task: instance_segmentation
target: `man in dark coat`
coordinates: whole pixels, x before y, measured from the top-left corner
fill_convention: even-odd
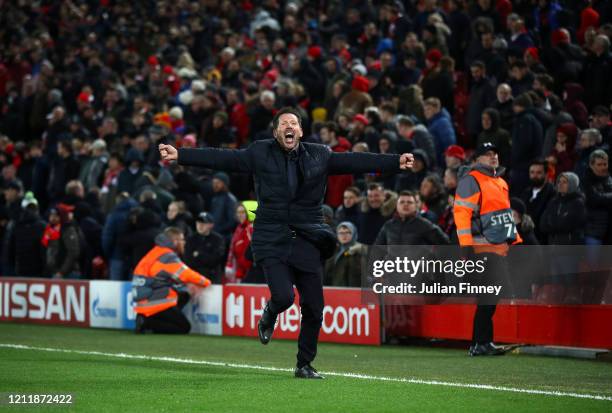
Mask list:
[[[436,149],[433,137],[424,125],[417,125],[414,118],[404,115],[397,116],[397,126],[399,137],[399,141],[395,144],[399,153],[411,152],[415,149],[420,149],[425,153],[431,167],[435,167],[436,155]]]
[[[20,218],[15,224],[13,229],[10,233],[11,237],[9,241],[9,258],[13,261],[12,266],[15,270],[15,276],[29,276],[38,277],[50,275],[44,273],[45,263],[45,249],[42,244],[41,241],[46,225],[39,215],[38,210],[38,203],[36,199],[32,197],[27,197],[21,202],[24,209]]]
[[[58,249],[58,253],[54,260],[56,264],[53,276],[55,278],[66,278],[70,279],[79,278],[83,275],[81,265],[81,259],[86,247],[83,235],[78,225],[74,219],[74,207],[66,204],[59,204],[58,207],[61,223],[61,229]]]
[[[375,244],[378,245],[445,245],[449,244],[448,236],[436,225],[432,223],[418,214],[417,205],[416,193],[409,191],[402,191],[399,195],[396,209],[397,215],[393,218],[385,223],[378,234]]]
[[[71,143],[65,140],[59,142],[57,151],[58,157],[54,159],[50,172],[47,188],[47,193],[51,201],[59,201],[64,193],[65,188],[67,183],[72,180],[78,178],[80,168],[80,164],[77,158],[73,155]]]
[[[526,213],[533,219],[535,226],[535,234],[540,243],[544,244],[546,240],[540,230],[540,219],[548,203],[555,194],[552,183],[546,181],[547,163],[543,160],[538,159],[531,162],[529,169],[529,179],[530,185],[523,190],[520,196],[521,201],[526,205]]]
[[[586,200],[587,215],[585,231],[585,245],[594,245],[609,244],[612,240],[612,179],[608,171],[608,166],[609,158],[605,151],[598,149],[591,153],[589,160],[589,167],[582,182]]]
[[[531,111],[533,103],[530,97],[526,93],[513,100],[513,108],[516,115],[512,132],[512,139],[511,162],[512,167],[511,184],[510,188],[512,193],[516,193],[527,186],[529,181],[529,175],[528,171],[530,162],[541,155],[543,140],[543,128]]]
[[[235,214],[237,204],[237,199],[229,190],[230,178],[225,172],[219,172],[213,175],[212,186],[213,194],[210,200],[210,212],[214,218],[217,232],[226,238],[229,243],[236,225]]]
[[[185,263],[199,273],[204,275],[208,278],[215,284],[221,284],[222,267],[225,262],[226,255],[225,240],[220,234],[213,230],[215,225],[214,218],[209,212],[201,212],[196,219],[196,232],[187,239],[185,249]]]
[[[109,278],[112,280],[127,280],[127,275],[124,251],[120,248],[119,241],[120,236],[126,232],[128,221],[128,217],[130,210],[138,205],[135,200],[129,197],[127,193],[121,193],[117,198],[117,204],[107,218],[102,234],[102,246],[105,255],[109,260]]]
[[[346,188],[343,194],[343,202],[337,209],[335,213],[335,218],[336,222],[348,221],[355,225],[357,230],[359,229],[359,225],[361,213],[360,205],[361,191],[356,186],[351,186]]]
[[[120,235],[118,248],[123,251],[129,272],[131,274],[138,263],[155,245],[155,238],[161,232],[162,226],[162,222],[160,216],[152,210],[141,204],[141,206],[133,208],[129,213],[127,231]]]
[[[496,109],[499,113],[501,118],[500,121],[500,127],[508,131],[512,130],[514,114],[513,109],[513,99],[511,87],[507,83],[502,83],[497,87],[496,94],[496,99],[491,103],[490,107]]]
[[[134,148],[131,148],[127,153],[125,159],[126,168],[119,173],[117,187],[117,192],[126,192],[131,195],[137,190],[136,183],[142,175],[144,170],[143,168],[144,158],[141,152]]]
[[[592,112],[592,127],[596,128],[601,133],[602,139],[602,143],[608,146],[608,148],[612,147],[612,123],[610,110],[606,107],[601,105],[594,108]]]
[[[412,166],[411,154],[397,155],[362,153],[334,153],[326,146],[299,142],[303,135],[300,114],[294,109],[288,108],[278,111],[273,120],[273,130],[274,140],[260,140],[241,150],[227,150],[210,148],[177,150],[169,145],[159,145],[162,160],[177,161],[181,164],[206,167],[214,169],[253,173],[258,204],[251,247],[255,261],[263,267],[271,294],[258,325],[259,340],[266,345],[271,338],[277,316],[294,304],[293,284],[295,283],[300,295],[302,317],[295,374],[299,378],[322,378],[310,364],[315,359],[319,331],[322,324],[323,298],[322,280],[323,274],[321,260],[332,255],[335,245],[335,237],[330,227],[323,223],[322,206],[327,175],[338,174],[398,171]]]
[[[482,112],[495,100],[496,94],[495,88],[490,79],[487,77],[485,65],[480,61],[476,61],[471,64],[470,69],[473,81],[472,85],[470,89],[470,94],[466,121],[467,129],[471,142],[475,143],[479,134],[482,130],[481,119]]]
[[[378,233],[385,222],[390,219],[393,213],[397,199],[397,194],[391,191],[385,191],[384,186],[380,183],[372,183],[368,186],[365,199],[361,202],[361,213],[358,228],[360,229],[359,242],[368,245],[374,244]]]
[[[586,220],[586,210],[583,196],[579,188],[580,181],[578,176],[571,172],[565,172],[560,174],[557,180],[557,193],[548,204],[541,217],[540,222],[540,231],[547,236],[548,244],[553,245],[582,245],[584,242],[584,228]]]
[[[612,68],[612,57],[610,54],[610,40],[604,35],[601,34],[596,36],[591,54],[587,56],[584,69],[585,101],[591,107],[598,105],[608,105],[612,98],[612,87],[609,78]]]

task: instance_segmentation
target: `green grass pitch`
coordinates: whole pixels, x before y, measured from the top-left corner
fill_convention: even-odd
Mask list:
[[[418,412],[425,411],[472,412],[477,411],[522,412],[539,411],[612,412],[612,367],[611,363],[512,354],[490,358],[469,358],[464,350],[401,346],[368,347],[347,345],[321,344],[315,367],[324,372],[357,373],[378,377],[401,378],[458,383],[460,387],[358,378],[334,375],[320,381],[296,380],[289,371],[242,368],[235,364],[287,369],[294,366],[296,346],[294,341],[273,340],[268,346],[263,346],[254,338],[135,335],[131,332],[0,323],[0,393],[73,393],[75,403],[70,406],[21,406],[0,404],[1,411],[170,412]],[[464,384],[480,384],[520,389],[605,396],[605,400],[465,387]],[[8,344],[81,351],[77,353],[6,347]],[[144,359],[114,357],[112,352],[153,357]],[[197,363],[197,361],[221,362],[215,365]],[[84,352],[101,352],[106,354],[89,354]],[[165,361],[160,357],[170,357],[174,359]]]

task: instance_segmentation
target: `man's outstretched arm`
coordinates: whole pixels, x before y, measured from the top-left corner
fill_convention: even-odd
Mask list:
[[[247,148],[238,150],[234,149],[202,148],[195,149],[185,148],[177,149],[170,145],[160,144],[159,148],[161,159],[167,161],[176,161],[182,165],[202,167],[233,172],[252,172],[251,158]]]
[[[356,152],[346,152],[342,153],[332,153],[328,163],[328,175],[339,175],[357,173],[380,172],[399,172],[411,168],[413,164],[414,159],[413,155],[409,153],[401,154],[383,154]]]

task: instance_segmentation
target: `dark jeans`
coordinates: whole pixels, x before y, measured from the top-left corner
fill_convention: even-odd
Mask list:
[[[267,258],[262,261],[265,277],[271,293],[271,298],[268,304],[271,312],[275,320],[277,315],[288,309],[294,302],[294,294],[293,285],[295,285],[299,293],[302,318],[298,342],[297,365],[300,367],[313,361],[316,355],[319,331],[322,324],[322,316],[324,303],[322,282],[323,276],[322,265],[318,249],[313,245],[304,239],[297,237],[292,240],[291,246],[292,250],[287,263],[275,258]]]
[[[191,328],[191,326],[188,320],[183,313],[182,309],[189,299],[189,295],[185,293],[180,293],[179,296],[178,304],[175,306],[160,312],[149,317],[145,317],[143,328],[146,330],[151,330],[155,333],[166,334],[188,334]]]
[[[492,342],[494,334],[493,317],[496,310],[496,303],[491,303],[492,299],[490,296],[485,299],[479,298],[477,307],[473,321],[473,335],[472,340],[473,344]],[[490,281],[490,285],[501,283],[508,286],[508,269],[506,257],[491,253],[477,254],[478,258],[487,257],[487,262],[486,266],[487,270],[487,275]],[[488,304],[481,304],[484,300]]]

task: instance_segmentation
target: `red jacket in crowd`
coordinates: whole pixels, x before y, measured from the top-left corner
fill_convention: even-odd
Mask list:
[[[232,282],[245,278],[249,271],[252,265],[252,261],[246,258],[246,253],[251,242],[253,231],[253,224],[247,220],[237,226],[232,237],[225,270],[225,274],[227,279]]]
[[[325,199],[325,203],[335,209],[341,205],[343,201],[343,194],[345,189],[353,184],[353,175],[335,175],[328,177],[326,198]],[[331,148],[333,152],[349,152],[352,147],[351,143],[346,139],[339,136],[337,145]]]

